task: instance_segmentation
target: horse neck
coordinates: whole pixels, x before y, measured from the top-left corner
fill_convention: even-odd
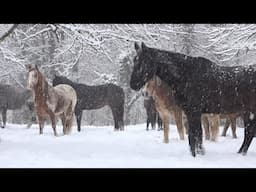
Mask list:
[[[40,80],[37,85],[34,89],[35,98],[35,102],[46,102],[47,98],[48,96],[49,98],[49,90],[50,92],[52,88],[53,90],[52,85],[51,87],[42,75],[41,74]]]
[[[156,68],[156,72],[155,76],[156,75],[163,81],[170,85],[171,84],[173,84],[176,79],[170,77],[170,71],[168,69],[168,64],[158,63],[156,63],[157,67]]]
[[[28,90],[24,89],[23,96],[24,100],[28,100],[32,95],[30,90]]]
[[[70,80],[68,79],[60,79],[58,82],[58,84],[67,84],[71,86],[73,86],[74,83]]]

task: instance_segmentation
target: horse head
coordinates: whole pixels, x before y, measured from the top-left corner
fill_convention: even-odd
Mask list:
[[[37,65],[29,64],[30,65],[26,65],[26,68],[28,72],[28,89],[32,89],[38,84],[39,80],[40,73],[38,68]]]
[[[143,87],[146,83],[148,81],[153,77],[156,72],[156,65],[153,61],[152,63],[152,57],[151,52],[150,52],[148,47],[143,43],[142,42],[141,48],[136,42],[135,45],[136,54],[133,60],[134,65],[133,70],[130,81],[130,87],[135,90],[137,91]]]

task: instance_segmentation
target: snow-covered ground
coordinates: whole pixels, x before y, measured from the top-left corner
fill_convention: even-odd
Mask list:
[[[146,131],[145,124],[133,126],[126,126],[124,132],[114,132],[112,126],[104,126],[100,127],[92,126],[83,126],[80,134],[76,130],[76,124],[73,128],[72,134],[68,136],[62,136],[61,126],[58,126],[59,137],[54,137],[53,132],[50,126],[45,126],[43,135],[39,135],[38,125],[34,125],[28,130],[25,125],[19,125],[7,124],[6,129],[0,129],[0,167],[3,168],[96,168],[204,168],[241,168],[256,167],[256,144],[254,139],[248,151],[247,156],[243,156],[237,153],[243,139],[243,129],[238,127],[237,131],[238,139],[233,139],[229,129],[227,137],[219,137],[218,142],[204,141],[206,152],[205,156],[199,155],[195,158],[191,156],[188,147],[188,141],[187,136],[184,141],[179,140],[175,124],[170,126],[170,144],[163,144],[163,132],[154,130]]]

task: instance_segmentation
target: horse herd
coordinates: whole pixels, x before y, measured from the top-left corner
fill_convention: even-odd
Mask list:
[[[155,124],[158,123],[158,129],[164,131],[164,142],[169,143],[169,126],[171,113],[174,116],[176,123],[180,139],[184,139],[187,132],[191,154],[195,157],[198,154],[205,154],[205,150],[203,144],[203,133],[202,126],[203,124],[206,139],[216,140],[219,131],[220,119],[225,118],[226,122],[221,136],[225,136],[228,128],[231,123],[233,138],[237,138],[236,131],[236,121],[237,117],[241,117],[244,122],[244,139],[238,153],[246,154],[256,132],[256,65],[231,67],[222,67],[207,59],[202,57],[192,57],[179,53],[148,47],[143,43],[139,44],[135,43],[136,54],[133,60],[134,65],[130,80],[130,85],[131,89],[138,91],[144,88],[144,106],[147,112],[147,131],[150,123],[153,129],[155,129]],[[6,113],[8,109],[17,109],[24,105],[30,110],[31,120],[35,121],[34,106],[39,125],[39,133],[43,134],[44,123],[47,116],[50,118],[55,137],[58,135],[56,129],[56,120],[58,116],[61,120],[63,129],[63,134],[70,134],[74,114],[76,118],[78,131],[81,131],[81,122],[83,110],[98,109],[108,105],[111,109],[114,121],[114,130],[124,130],[124,103],[125,95],[122,88],[111,83],[97,86],[90,86],[83,84],[73,82],[65,77],[55,75],[51,86],[47,81],[43,74],[36,65],[30,65],[25,66],[28,73],[28,86],[29,90],[24,88],[15,88],[8,85],[0,85],[0,109],[2,112],[3,128],[6,124]]]
[[[6,124],[6,119],[7,109],[12,110],[19,109],[23,107],[28,111],[29,117],[28,127],[32,126],[32,122],[36,122],[36,115],[39,123],[39,133],[43,134],[44,123],[47,117],[50,118],[55,137],[58,135],[56,131],[56,122],[58,116],[61,119],[63,127],[63,134],[71,134],[72,121],[75,113],[77,124],[77,128],[80,133],[81,127],[82,111],[85,109],[89,110],[92,109],[98,109],[106,106],[110,106],[113,116],[115,130],[124,130],[124,92],[122,88],[111,83],[97,86],[87,86],[89,85],[75,83],[63,76],[59,76],[55,75],[52,85],[49,84],[44,76],[37,66],[38,65],[27,65],[26,67],[28,74],[28,89],[24,88],[19,88],[4,84],[0,85],[0,109],[2,112],[2,117],[3,123],[2,128],[4,128]]]

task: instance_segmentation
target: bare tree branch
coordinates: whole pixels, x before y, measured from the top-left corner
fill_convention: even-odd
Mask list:
[[[14,24],[5,34],[4,33],[2,37],[0,37],[0,42],[1,42],[13,32],[18,26],[18,24]]]

